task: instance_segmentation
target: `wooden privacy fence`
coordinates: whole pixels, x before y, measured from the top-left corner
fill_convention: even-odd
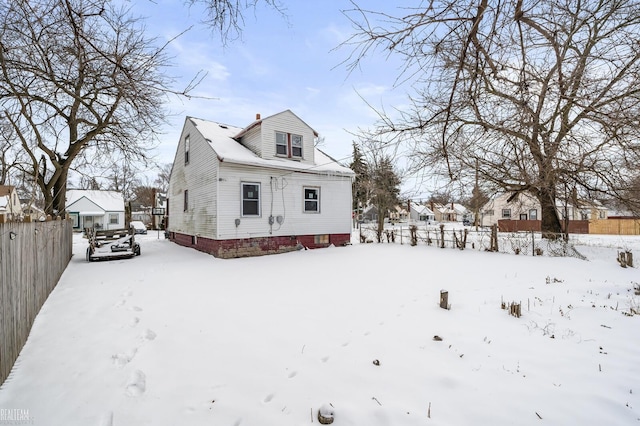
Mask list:
[[[26,341],[36,316],[63,273],[72,255],[72,222],[68,220],[55,220],[44,222],[18,222],[0,223],[0,385],[8,377],[13,365]]]
[[[625,235],[640,235],[640,219],[615,219],[610,219],[596,220],[591,222],[589,227],[590,233],[595,234]]]

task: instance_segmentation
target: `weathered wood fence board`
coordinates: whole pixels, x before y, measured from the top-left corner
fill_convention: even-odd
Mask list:
[[[604,219],[602,220],[596,220],[591,222],[589,227],[590,233],[595,234],[625,235],[640,235],[640,219]]]
[[[72,222],[68,220],[56,220],[45,222],[10,222],[0,224],[0,385],[8,377],[13,365],[26,341],[36,316],[65,269],[72,255]]]

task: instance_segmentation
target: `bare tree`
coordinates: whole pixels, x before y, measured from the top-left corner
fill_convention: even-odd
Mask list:
[[[202,5],[205,9],[205,16],[202,21],[206,25],[221,35],[223,45],[240,37],[242,30],[245,26],[245,15],[251,11],[255,11],[259,4],[264,4],[279,12],[285,18],[285,8],[279,0],[184,0],[188,5],[192,6],[197,4]]]
[[[443,0],[403,10],[400,17],[365,10],[359,7],[345,12],[355,26],[355,33],[346,44],[354,49],[345,63],[351,70],[361,66],[365,57],[377,49],[403,58],[405,64],[397,82],[412,81],[411,108],[395,112],[394,116],[382,113],[375,133],[415,145],[414,167],[428,167],[454,181],[466,180],[472,183],[476,172],[481,181],[503,191],[529,193],[540,201],[543,233],[549,236],[562,230],[556,202],[562,193],[594,198],[606,196],[616,198],[637,209],[640,201],[629,197],[634,169],[640,161],[640,4],[633,0],[585,0],[578,2],[570,0],[511,0],[503,2]]]
[[[158,44],[156,40],[145,36],[142,22],[128,14],[127,10],[113,6],[109,0],[43,0],[35,1],[18,0],[0,3],[0,114],[9,123],[28,158],[29,173],[34,177],[44,196],[46,212],[52,214],[64,213],[68,174],[73,165],[115,152],[132,160],[145,160],[156,131],[164,121],[164,103],[168,94],[178,94],[171,87],[173,80],[164,72],[171,61],[165,53],[167,44]]]
[[[160,192],[165,193],[168,191],[169,182],[171,174],[172,168],[172,163],[166,163],[158,166],[159,171],[157,177],[154,182],[156,186]]]
[[[402,182],[401,177],[402,173],[397,170],[394,154],[395,150],[389,147],[386,141],[370,139],[366,139],[354,144],[354,156],[357,152],[363,154],[359,160],[364,164],[366,163],[366,175],[361,183],[362,196],[367,196],[370,203],[376,207],[378,211],[377,226],[377,242],[382,241],[382,236],[384,229],[384,219],[389,216],[390,211],[399,203],[400,187]]]

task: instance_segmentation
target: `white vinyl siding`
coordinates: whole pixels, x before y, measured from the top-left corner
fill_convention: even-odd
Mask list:
[[[264,158],[272,158],[283,154],[277,154],[276,133],[287,133],[291,135],[296,135],[301,137],[301,147],[292,152],[292,158],[303,162],[310,163],[314,163],[314,133],[312,128],[311,128],[290,111],[286,111],[264,119],[261,124],[262,142],[263,151],[261,157]],[[300,153],[302,157],[295,157],[296,152]]]
[[[345,233],[351,233],[351,177],[332,176],[310,173],[284,172],[280,170],[264,170],[254,167],[234,165],[229,163],[220,163],[219,197],[219,228],[218,239],[250,238],[293,235],[307,235]],[[241,196],[240,191],[241,183],[261,183],[260,201],[261,209],[259,217],[242,217]],[[304,213],[304,187],[321,189],[318,203],[319,213],[311,215]],[[277,222],[280,216],[282,223]],[[270,216],[273,223],[269,224]],[[235,225],[237,218],[240,223]]]
[[[214,238],[217,231],[217,186],[218,160],[214,150],[198,131],[191,120],[187,117],[176,153],[176,158],[183,153],[185,136],[189,134],[190,144],[190,156],[189,165],[185,167],[184,161],[174,160],[168,193],[169,203],[169,231],[192,235]],[[184,190],[188,190],[188,209],[184,209]]]

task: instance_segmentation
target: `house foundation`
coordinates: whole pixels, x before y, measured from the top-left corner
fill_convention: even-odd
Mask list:
[[[331,234],[261,237],[245,239],[216,240],[204,237],[195,236],[173,232],[169,232],[169,239],[177,244],[195,249],[212,255],[218,258],[233,258],[248,257],[282,253],[303,249],[325,248],[331,246],[344,246],[350,244],[351,234]]]

